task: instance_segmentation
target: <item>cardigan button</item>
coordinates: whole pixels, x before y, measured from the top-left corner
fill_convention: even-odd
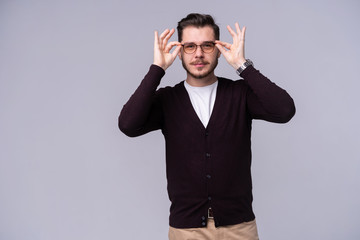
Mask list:
[[[205,216],[202,216],[202,217],[203,222],[206,218]]]
[[[209,179],[211,178],[211,175],[210,176],[209,174],[205,176]]]
[[[209,158],[210,158],[211,154],[210,153],[206,153],[206,157]]]
[[[206,222],[202,222],[202,225],[205,226],[206,224]]]

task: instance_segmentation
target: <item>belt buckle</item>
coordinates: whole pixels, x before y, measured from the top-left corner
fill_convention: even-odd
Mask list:
[[[209,208],[208,211],[208,217],[209,219],[213,219],[214,217],[213,216],[213,212],[211,208]]]

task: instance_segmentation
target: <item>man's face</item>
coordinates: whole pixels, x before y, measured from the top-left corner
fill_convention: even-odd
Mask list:
[[[217,65],[220,54],[219,50],[215,46],[213,52],[209,53],[204,53],[201,49],[199,45],[195,52],[190,54],[189,53],[185,53],[183,47],[179,55],[182,62],[184,68],[188,74],[197,79],[205,78],[212,73]],[[209,26],[199,28],[190,26],[183,29],[182,38],[181,44],[185,44],[192,43],[200,45],[206,42],[214,42],[215,40],[214,30]]]

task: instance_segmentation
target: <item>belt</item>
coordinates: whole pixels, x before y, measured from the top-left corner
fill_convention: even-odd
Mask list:
[[[212,208],[209,208],[208,211],[208,218],[213,219],[214,218]]]

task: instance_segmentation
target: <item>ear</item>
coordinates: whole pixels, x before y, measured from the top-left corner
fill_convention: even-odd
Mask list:
[[[218,58],[220,58],[221,54],[220,50],[218,50],[217,57]]]
[[[182,60],[181,51],[181,49],[178,54],[179,59]]]

